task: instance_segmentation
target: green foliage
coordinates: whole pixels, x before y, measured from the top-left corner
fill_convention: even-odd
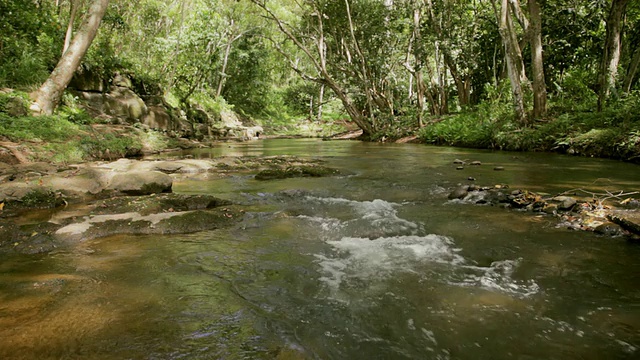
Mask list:
[[[558,81],[553,83],[553,88],[555,95],[551,100],[552,111],[558,112],[579,111],[587,111],[595,109],[597,102],[597,94],[594,89],[597,75],[593,71],[579,68],[573,68],[565,73]]]
[[[67,92],[68,93],[63,94],[61,105],[57,110],[57,115],[73,123],[81,125],[85,125],[90,124],[96,121],[80,106],[78,98]]]
[[[633,94],[619,101],[602,113],[584,112],[564,113],[553,119],[537,123],[531,127],[520,128],[507,118],[494,116],[501,111],[481,107],[477,111],[464,113],[448,117],[438,122],[429,125],[420,130],[419,135],[423,141],[434,144],[498,149],[516,151],[557,151],[588,156],[599,156],[623,159],[632,159],[637,161],[640,154],[640,96]]]
[[[44,81],[56,61],[61,49],[61,43],[54,40],[59,36],[61,29],[53,2],[36,2],[28,0],[0,0],[0,53],[0,87],[26,87]]]
[[[270,64],[273,63],[272,54],[266,47],[264,41],[258,32],[253,31],[238,39],[230,55],[225,86],[222,94],[225,99],[246,114],[256,116],[264,115],[270,99],[273,95],[274,87],[271,79]]]

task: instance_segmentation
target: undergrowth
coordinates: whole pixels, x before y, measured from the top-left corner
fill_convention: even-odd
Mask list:
[[[583,111],[551,114],[548,118],[534,122],[531,126],[525,127],[517,126],[510,116],[500,111],[492,111],[482,108],[475,111],[448,116],[419,130],[419,137],[423,142],[440,145],[495,149],[515,151],[554,151],[579,155],[605,157],[636,161],[640,161],[640,96],[635,94],[610,105],[605,111],[599,113]]]

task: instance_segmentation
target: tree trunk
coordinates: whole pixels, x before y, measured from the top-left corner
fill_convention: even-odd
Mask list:
[[[524,102],[524,98],[522,86],[522,81],[527,78],[524,75],[524,67],[522,57],[510,12],[508,0],[502,0],[499,12],[494,1],[492,3],[498,22],[500,36],[505,50],[505,57],[507,65],[507,71],[511,86],[514,110],[518,121],[521,125],[527,125],[527,120]]]
[[[634,54],[625,77],[624,84],[624,88],[623,88],[626,93],[630,92],[636,79],[636,75],[640,66],[640,47],[637,47]]]
[[[599,92],[597,110],[602,111],[604,104],[608,99],[612,91],[615,90],[615,85],[618,65],[620,60],[621,46],[622,20],[629,0],[613,0],[609,14],[606,21],[606,35],[603,54],[599,74]]]
[[[71,6],[70,11],[70,16],[68,25],[65,36],[63,48],[62,53],[63,56],[70,44],[73,33],[73,25],[75,21],[77,10],[80,4],[79,5],[79,0],[73,0],[70,5]]]
[[[545,115],[547,108],[547,96],[546,87],[543,64],[542,36],[540,7],[536,0],[528,0],[528,6],[531,20],[530,25],[531,32],[530,35],[531,51],[532,63],[533,101],[533,117],[538,118]]]
[[[91,4],[89,8],[82,24],[72,41],[69,47],[62,57],[49,77],[38,90],[30,94],[35,103],[32,109],[36,114],[51,115],[58,104],[63,93],[73,76],[81,61],[96,35],[102,19],[109,5],[109,0],[94,0]]]
[[[466,107],[470,102],[470,80],[467,74],[464,78],[459,73],[456,65],[448,51],[445,51],[444,56],[445,62],[454,81],[455,82],[458,94],[458,102],[461,107]]]
[[[417,97],[418,115],[418,122],[420,127],[424,127],[424,119],[423,121],[425,106],[426,87],[422,76],[422,72],[420,71],[415,73],[416,81],[416,93]]]
[[[318,96],[318,103],[317,120],[318,122],[322,121],[323,109],[324,95],[325,85],[321,83]]]
[[[224,54],[223,61],[220,72],[220,78],[218,84],[218,86],[216,92],[216,98],[217,98],[221,95],[224,85],[225,84],[227,75],[226,74],[226,70],[231,49],[232,45],[232,41],[230,37],[225,48],[225,52]]]

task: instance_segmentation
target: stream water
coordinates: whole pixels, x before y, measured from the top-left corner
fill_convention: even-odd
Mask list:
[[[173,236],[122,236],[86,241],[77,247],[42,255],[6,255],[0,261],[0,359],[509,359],[640,359],[640,247],[624,240],[557,228],[557,218],[447,200],[448,190],[472,176],[481,185],[503,184],[551,194],[577,187],[597,192],[608,190],[640,190],[640,167],[613,161],[542,154],[494,152],[407,144],[377,144],[343,141],[295,140],[267,140],[255,142],[231,144],[189,152],[193,157],[289,155],[322,159],[351,175],[257,182],[249,172],[207,179],[181,180],[174,184],[175,193],[212,194],[246,206],[245,218],[234,228]],[[457,170],[453,159],[480,160],[484,165]],[[493,171],[494,166],[503,166],[506,171]]]

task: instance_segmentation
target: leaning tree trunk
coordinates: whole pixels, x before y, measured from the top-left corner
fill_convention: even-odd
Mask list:
[[[613,0],[609,14],[606,21],[606,36],[603,54],[599,74],[599,89],[597,109],[598,111],[602,110],[611,93],[615,88],[615,82],[617,74],[617,69],[620,61],[621,45],[622,21],[625,11],[626,6],[630,0]]]
[[[108,7],[109,0],[94,0],[90,6],[83,22],[73,39],[67,50],[63,55],[49,77],[38,90],[30,94],[36,106],[31,108],[36,115],[51,115],[60,101],[63,92],[71,80],[81,61],[96,35],[102,19]]]

